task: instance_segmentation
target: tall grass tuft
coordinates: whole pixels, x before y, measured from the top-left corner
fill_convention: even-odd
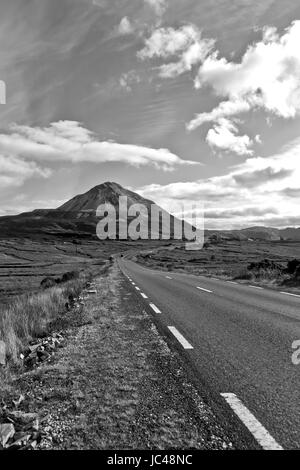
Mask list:
[[[77,297],[80,293],[86,284],[97,273],[91,270],[81,273],[79,278],[70,281],[62,285],[56,286],[32,295],[23,295],[15,298],[7,305],[0,307],[0,339],[6,343],[8,359],[11,363],[16,364],[20,363],[20,354],[28,345],[32,339],[46,335],[52,322],[65,312],[65,305],[70,295]]]

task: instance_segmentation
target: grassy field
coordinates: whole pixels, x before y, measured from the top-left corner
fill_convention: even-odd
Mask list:
[[[62,239],[38,240],[31,240],[27,238],[0,239],[0,301],[2,304],[7,302],[16,295],[31,293],[39,290],[41,282],[45,277],[52,277],[57,278],[70,271],[83,271],[92,266],[100,266],[104,264],[112,254],[123,252],[133,249],[144,249],[145,245],[150,248],[160,245],[163,242],[152,242],[102,241],[89,239],[71,240],[66,241]]]
[[[149,267],[169,271],[179,271],[199,275],[203,275],[221,277],[233,279],[250,280],[275,286],[289,281],[289,277],[282,272],[280,274],[274,270],[260,270],[259,274],[254,271],[251,272],[248,268],[251,263],[256,263],[266,259],[285,269],[289,260],[300,259],[300,242],[296,242],[280,241],[276,242],[266,241],[255,242],[247,241],[227,241],[216,244],[209,244],[204,249],[197,251],[186,251],[184,245],[157,250],[150,252],[142,252],[135,258],[138,262]],[[291,287],[300,288],[299,282],[294,283],[290,282]]]

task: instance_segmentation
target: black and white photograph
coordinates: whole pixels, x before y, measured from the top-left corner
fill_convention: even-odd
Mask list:
[[[0,0],[0,442],[1,458],[8,455],[40,455],[43,464],[50,455],[94,456],[103,468],[200,468],[203,456],[236,455],[246,451],[279,451],[300,450],[300,1],[294,0]]]

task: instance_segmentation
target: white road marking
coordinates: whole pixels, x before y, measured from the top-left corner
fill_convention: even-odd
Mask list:
[[[197,289],[201,290],[205,292],[212,293],[212,291],[204,288],[202,288],[198,286]]]
[[[156,313],[161,313],[161,312],[155,304],[151,303],[150,302],[150,306],[154,311]]]
[[[168,279],[172,279],[172,277],[168,276],[165,277]]]
[[[274,439],[258,420],[255,417],[245,406],[234,393],[222,393],[221,395],[237,415],[252,434],[264,450],[284,450]]]
[[[184,337],[176,328],[172,326],[168,326],[168,328],[180,343],[183,347],[185,349],[194,349],[193,347]]]
[[[258,286],[250,285],[248,287],[256,289],[263,290],[263,288]]]
[[[233,281],[227,281],[227,283],[235,284],[239,284],[237,282]]]
[[[296,297],[300,297],[300,295],[290,293],[286,292],[279,292],[282,294]]]
[[[140,291],[140,288],[136,286],[135,289],[139,291]]]
[[[149,299],[148,298],[145,294],[141,292],[141,296],[145,299]]]
[[[133,283],[132,281],[132,285],[135,285],[134,281]]]

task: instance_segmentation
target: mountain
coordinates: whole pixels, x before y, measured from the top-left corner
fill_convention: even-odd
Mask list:
[[[119,200],[120,196],[127,196],[127,208],[135,204],[141,204],[145,206],[147,210],[147,217],[150,222],[151,207],[156,204],[153,201],[146,199],[134,192],[127,190],[117,183],[111,182],[106,182],[95,187],[83,194],[77,195],[56,209],[38,209],[28,213],[24,213],[16,216],[10,216],[0,217],[0,236],[8,237],[15,236],[43,236],[84,237],[96,236],[96,226],[101,219],[96,216],[96,211],[100,204],[110,203],[116,210],[117,216],[119,212]],[[162,212],[170,217],[171,233],[172,239],[174,223],[177,219],[165,211]],[[131,222],[136,216],[128,217],[128,222]],[[158,232],[161,236],[161,225]],[[148,222],[148,230],[151,230]],[[118,222],[117,224],[117,235],[118,233]],[[159,206],[155,206],[159,209],[162,210]]]
[[[119,211],[119,196],[127,196],[128,208],[134,204],[142,204],[146,207],[148,216],[154,202],[124,188],[119,184],[112,182],[106,182],[96,186],[83,194],[77,195],[56,209],[37,209],[31,212],[25,213],[15,216],[8,216],[0,217],[0,237],[21,237],[25,236],[32,237],[50,236],[71,237],[96,237],[96,227],[100,219],[96,215],[96,211],[99,205],[107,203],[111,204],[116,210],[117,216]],[[291,228],[281,229],[266,227],[251,227],[247,229],[222,231],[214,230],[206,230],[206,236],[215,236],[221,240],[243,240],[274,241],[283,240],[300,241],[300,228]],[[176,219],[165,211],[162,212],[170,217],[171,224],[171,238],[173,237],[174,225]],[[135,217],[129,218],[130,223]],[[160,236],[162,231],[160,226],[159,230]],[[149,224],[147,229],[150,230]]]
[[[135,204],[144,204],[148,209],[154,202],[144,198],[134,192],[127,190],[117,183],[111,182],[107,182],[93,188],[86,193],[76,196],[57,209],[58,211],[83,213],[90,212],[96,213],[95,212],[100,204],[111,203],[116,208],[118,208],[120,196],[126,196],[128,200],[128,206]]]

